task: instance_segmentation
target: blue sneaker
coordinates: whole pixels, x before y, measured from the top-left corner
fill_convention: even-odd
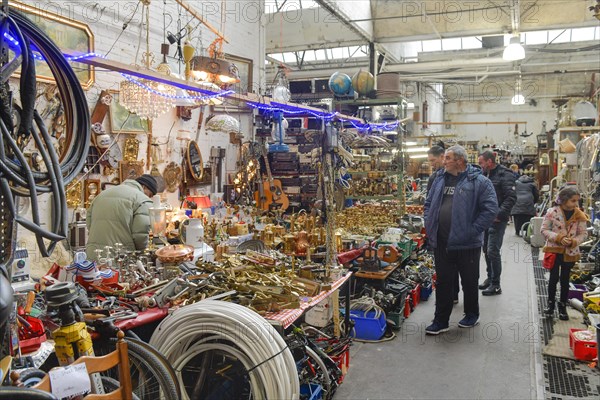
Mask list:
[[[479,315],[471,314],[466,314],[464,318],[463,319],[459,321],[458,326],[462,328],[470,328],[475,326],[479,324]]]
[[[448,323],[444,324],[434,320],[431,325],[427,326],[425,330],[426,334],[433,335],[437,335],[441,333],[449,331],[449,327]]]

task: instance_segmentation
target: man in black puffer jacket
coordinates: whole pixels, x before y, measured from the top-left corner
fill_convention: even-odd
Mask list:
[[[515,175],[511,170],[501,165],[496,164],[496,155],[490,151],[485,151],[479,157],[479,164],[482,168],[485,174],[492,182],[495,189],[499,210],[493,225],[485,232],[483,249],[485,256],[487,267],[487,279],[478,287],[483,290],[482,295],[495,295],[503,293],[500,286],[500,277],[502,269],[501,250],[505,230],[508,223],[511,211],[516,201],[515,182]]]

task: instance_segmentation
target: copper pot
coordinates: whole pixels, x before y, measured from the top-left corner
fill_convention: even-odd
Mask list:
[[[296,241],[296,246],[295,251],[297,256],[305,256],[310,246],[308,239],[308,235],[306,231],[300,231],[297,236]]]
[[[194,252],[194,247],[187,245],[171,245],[160,248],[155,253],[157,257],[161,262],[166,263],[177,263],[185,261],[192,260]]]

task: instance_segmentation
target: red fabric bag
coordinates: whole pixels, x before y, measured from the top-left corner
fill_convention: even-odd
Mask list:
[[[544,256],[542,264],[544,268],[549,270],[553,269],[553,268],[555,264],[557,254],[555,253],[550,253],[548,252],[544,254]]]

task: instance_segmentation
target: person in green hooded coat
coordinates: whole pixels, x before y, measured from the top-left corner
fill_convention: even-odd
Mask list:
[[[110,188],[100,193],[92,202],[87,212],[86,221],[88,232],[88,238],[86,252],[88,260],[96,260],[98,256],[95,251],[98,249],[104,250],[106,246],[112,246],[120,242],[125,250],[144,250],[148,245],[150,226],[149,208],[153,202],[149,199],[157,193],[157,181],[150,175],[145,174],[134,180],[125,180],[122,184]]]

